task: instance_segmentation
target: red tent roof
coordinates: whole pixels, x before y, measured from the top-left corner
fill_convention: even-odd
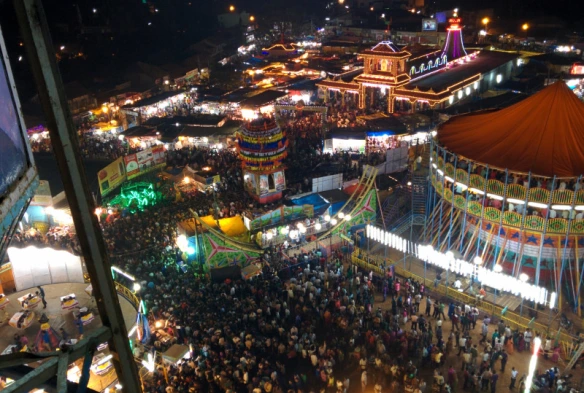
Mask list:
[[[442,125],[437,132],[440,144],[455,153],[476,161],[502,168],[523,172],[530,172],[539,175],[565,177],[584,175],[584,105],[566,85],[564,81],[560,80],[521,102],[499,111],[454,117]]]

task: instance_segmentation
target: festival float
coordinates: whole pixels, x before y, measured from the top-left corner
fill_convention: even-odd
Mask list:
[[[282,198],[282,192],[286,187],[283,162],[287,155],[288,140],[285,133],[279,127],[274,119],[269,117],[262,117],[246,123],[237,135],[237,147],[242,166],[244,177],[245,190],[258,202],[264,204],[275,202]]]

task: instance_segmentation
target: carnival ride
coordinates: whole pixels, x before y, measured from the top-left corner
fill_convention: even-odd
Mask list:
[[[581,286],[584,270],[581,265],[584,251],[584,191],[581,184],[584,168],[580,147],[584,143],[579,130],[584,129],[584,104],[578,100],[563,82],[559,81],[519,103],[500,111],[455,117],[441,126],[431,148],[431,193],[428,202],[429,213],[423,239],[440,252],[453,251],[466,260],[480,261],[481,266],[488,266],[536,285],[544,284],[559,294],[558,309],[564,308],[566,299],[579,315]]]
[[[201,255],[205,255],[205,261],[209,268],[223,267],[236,264],[244,267],[263,256],[264,250],[255,243],[242,241],[226,234],[220,219],[218,224],[209,222],[209,217],[201,217],[191,209],[194,226],[192,232],[201,235],[201,241],[197,243],[202,247]],[[341,233],[347,233],[348,229],[354,226],[361,226],[369,222],[374,222],[377,208],[377,199],[374,187],[374,183],[377,170],[372,167],[365,167],[363,174],[348,199],[343,205],[332,217],[327,213],[325,219],[329,218],[325,222],[328,228],[315,237],[319,241]],[[282,228],[286,228],[286,221],[281,221]],[[322,247],[327,246],[321,242]]]

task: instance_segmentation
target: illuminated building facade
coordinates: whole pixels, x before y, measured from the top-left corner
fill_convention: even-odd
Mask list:
[[[288,143],[285,132],[280,129],[274,119],[261,117],[247,123],[237,135],[237,146],[243,169],[245,190],[259,203],[270,203],[281,199],[283,191],[286,187],[284,169],[282,162],[287,155],[287,149]]]
[[[468,53],[463,44],[460,18],[451,18],[444,47],[437,50],[429,50],[405,47],[401,49],[389,41],[383,41],[358,55],[364,60],[363,72],[350,80],[344,75],[327,79],[316,84],[324,91],[325,101],[329,101],[332,92],[343,101],[347,99],[356,99],[360,108],[373,107],[377,100],[386,100],[387,113],[410,112],[446,107],[471,95],[490,88],[508,79],[514,71],[516,55],[498,52],[487,51]]]

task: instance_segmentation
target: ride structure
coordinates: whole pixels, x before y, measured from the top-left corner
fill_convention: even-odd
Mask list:
[[[582,258],[584,251],[584,191],[582,184],[584,165],[579,148],[584,143],[580,131],[584,126],[584,106],[562,80],[511,107],[499,111],[454,117],[442,125],[431,145],[430,179],[427,223],[424,235],[425,241],[441,252],[453,251],[466,260],[480,261],[481,265],[540,286],[544,285],[558,293],[558,308],[562,308],[567,301],[580,313],[580,294],[583,275]]]
[[[284,168],[282,162],[287,155],[288,140],[285,132],[281,130],[273,118],[262,117],[246,123],[237,135],[237,147],[242,166],[244,177],[244,186],[247,192],[258,202],[264,204],[275,202],[282,198],[282,192],[286,187]]]

